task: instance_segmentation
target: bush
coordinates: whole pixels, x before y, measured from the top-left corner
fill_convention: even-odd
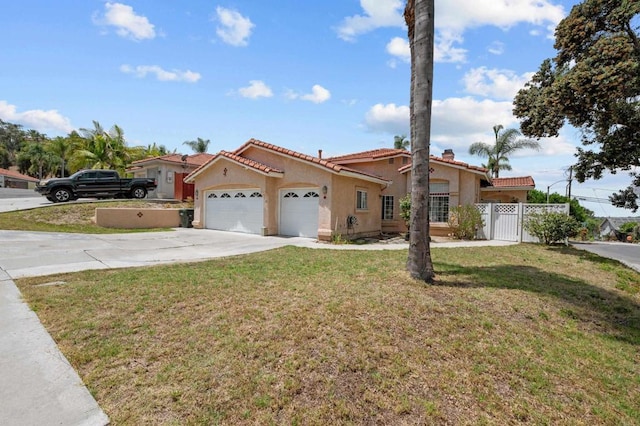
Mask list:
[[[409,192],[406,196],[401,199],[400,200],[400,217],[404,220],[407,227],[409,227],[411,214],[411,195]]]
[[[580,227],[577,221],[573,217],[566,214],[554,212],[544,212],[530,215],[524,224],[524,228],[532,235],[536,237],[545,244],[549,245],[556,242],[564,241],[568,238],[577,235],[578,231]]]
[[[640,242],[640,223],[638,223],[633,229],[631,233],[632,237],[633,237],[633,241],[638,242]]]
[[[451,208],[448,223],[454,237],[460,239],[471,240],[476,238],[477,232],[484,224],[480,211],[473,205],[465,205]]]
[[[619,229],[620,232],[625,233],[629,233],[633,232],[634,228],[639,225],[638,223],[634,222],[628,222],[623,224],[622,224]]]

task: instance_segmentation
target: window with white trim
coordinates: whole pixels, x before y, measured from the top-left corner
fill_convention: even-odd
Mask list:
[[[429,187],[430,195],[429,218],[430,222],[448,222],[449,214],[449,185],[448,181],[443,183],[430,183]]]
[[[368,210],[367,193],[365,190],[357,190],[356,209],[357,210]]]
[[[382,197],[382,219],[385,220],[392,220],[394,215],[394,196],[384,195]]]

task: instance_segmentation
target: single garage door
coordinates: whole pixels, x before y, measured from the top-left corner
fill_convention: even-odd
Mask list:
[[[288,236],[317,237],[318,233],[319,189],[314,188],[310,189],[291,189],[281,190],[280,197],[280,217],[279,234]]]
[[[205,219],[205,228],[212,229],[255,234],[261,234],[263,226],[263,197],[261,192],[257,188],[252,190],[218,190],[207,193]]]

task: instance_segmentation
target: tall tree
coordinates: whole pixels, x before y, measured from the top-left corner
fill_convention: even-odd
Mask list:
[[[2,163],[0,166],[7,169],[9,166],[17,164],[17,156],[25,142],[26,132],[23,130],[21,125],[6,122],[0,119],[0,144],[3,145],[5,154],[2,159]]]
[[[71,161],[72,163],[71,168],[75,170],[82,168],[105,169],[110,169],[117,170],[122,173],[131,162],[131,151],[126,145],[123,129],[116,125],[112,126],[107,133],[98,121],[93,121],[94,129],[80,129],[83,136],[84,142],[80,148],[75,151]]]
[[[406,135],[397,135],[395,136],[394,137],[394,148],[397,149],[402,149],[407,150],[405,149],[410,148],[410,140],[406,138]]]
[[[434,0],[408,0],[403,15],[408,28],[411,55],[410,118],[412,149],[411,217],[409,226],[410,242],[407,264],[407,269],[412,277],[430,283],[434,282],[435,274],[430,253],[429,222],[429,169],[431,114],[433,77],[434,31]]]
[[[633,185],[609,197],[614,205],[637,211],[640,180],[640,115],[640,0],[586,0],[572,8],[570,14],[560,22],[555,31],[557,56],[542,63],[539,70],[517,95],[514,101],[514,114],[522,120],[521,129],[526,136],[537,137],[557,136],[565,122],[581,130],[583,147],[577,150],[577,164],[574,168],[577,180],[582,183],[587,179],[600,179],[606,169],[613,173],[619,171],[630,171]]]
[[[196,141],[187,141],[183,142],[183,145],[187,145],[188,146],[196,153],[206,153],[208,149],[209,143],[210,145],[210,140],[206,140],[198,137]]]
[[[538,150],[540,149],[540,145],[538,141],[531,139],[518,139],[522,134],[516,129],[507,129],[501,132],[505,128],[501,125],[494,125],[493,129],[495,137],[495,143],[492,145],[481,142],[476,142],[471,145],[469,149],[470,154],[488,158],[487,163],[482,166],[490,170],[492,177],[498,178],[500,170],[512,170],[508,156],[519,150],[527,148]]]
[[[71,139],[63,137],[56,137],[53,139],[48,141],[45,145],[45,150],[51,154],[55,158],[59,161],[60,172],[60,176],[65,177],[66,163],[71,156],[73,149]]]
[[[56,157],[46,150],[44,141],[37,139],[31,139],[26,143],[18,154],[17,161],[19,168],[22,173],[26,173],[32,176],[36,176],[40,179],[42,179],[48,175],[51,169],[57,161]]]

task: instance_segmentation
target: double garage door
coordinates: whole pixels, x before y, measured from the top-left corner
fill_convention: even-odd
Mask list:
[[[261,234],[264,224],[264,197],[259,189],[253,190],[218,190],[207,193],[205,217],[205,228],[212,229],[257,234]],[[281,190],[279,196],[279,234],[289,236],[317,237],[318,223],[319,190],[313,189],[293,189]]]

